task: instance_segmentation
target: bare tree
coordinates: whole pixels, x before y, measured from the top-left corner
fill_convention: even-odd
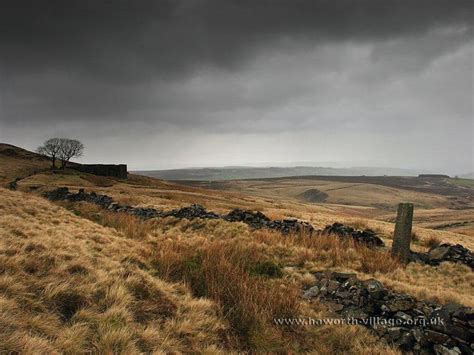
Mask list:
[[[78,157],[82,156],[83,152],[84,146],[80,141],[72,139],[65,139],[63,137],[60,141],[60,146],[59,155],[58,155],[62,162],[61,165],[61,169],[64,169],[71,158]]]
[[[45,141],[43,145],[37,148],[38,153],[47,157],[51,160],[52,164],[51,168],[54,169],[56,168],[56,160],[61,160],[61,169],[64,169],[71,158],[78,157],[82,156],[84,145],[80,141],[72,139],[62,138],[52,138]]]
[[[51,160],[52,164],[51,169],[55,169],[55,164],[60,152],[61,148],[61,143],[62,139],[60,138],[51,138],[44,142],[42,146],[38,147],[36,151],[40,154],[47,157]]]

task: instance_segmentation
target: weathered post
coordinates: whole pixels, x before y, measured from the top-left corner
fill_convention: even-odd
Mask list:
[[[412,203],[399,203],[398,209],[391,254],[399,258],[401,262],[406,263],[409,261],[410,251],[411,235],[412,227],[413,213],[414,207]]]

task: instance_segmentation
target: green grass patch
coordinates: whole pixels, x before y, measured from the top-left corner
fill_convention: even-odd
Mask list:
[[[277,264],[272,261],[265,261],[261,262],[257,262],[256,264],[252,265],[249,272],[251,276],[262,276],[270,278],[281,278],[283,275],[283,271],[281,265]]]
[[[448,179],[448,182],[454,185],[470,188],[474,188],[474,181],[473,179],[461,178],[455,178],[453,179]]]

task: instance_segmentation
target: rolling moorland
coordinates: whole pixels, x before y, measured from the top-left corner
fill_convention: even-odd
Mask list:
[[[207,168],[172,169],[166,170],[154,170],[136,171],[137,174],[168,180],[193,180],[214,181],[243,179],[266,178],[273,178],[314,175],[320,175],[357,176],[365,175],[369,176],[392,175],[416,176],[418,172],[407,169],[367,167],[341,168],[305,166],[283,167],[237,167]]]
[[[274,200],[317,205],[335,209],[337,214],[342,212],[365,218],[389,222],[395,222],[395,212],[397,205],[400,201],[409,201],[415,204],[416,209],[414,218],[415,226],[423,227],[436,230],[444,230],[474,236],[474,180],[459,178],[432,177],[356,176],[294,176],[296,177],[216,181],[175,181],[178,183],[223,191],[232,191]]]
[[[335,317],[336,308],[323,300],[302,298],[303,291],[317,283],[317,271],[353,272],[361,280],[375,279],[391,290],[428,302],[474,306],[474,277],[471,269],[464,264],[445,262],[435,266],[418,263],[401,264],[389,254],[397,202],[409,200],[416,205],[412,249],[421,253],[440,243],[459,243],[474,250],[474,190],[469,180],[442,179],[412,180],[317,177],[178,183],[132,174],[125,180],[83,173],[70,169],[52,171],[46,158],[14,146],[0,144],[0,348],[0,352],[49,353],[176,353],[289,352],[398,354],[401,350],[397,344],[361,326],[327,324],[319,326],[277,325],[274,317]],[[370,228],[382,238],[387,248],[370,248],[333,235],[315,237],[299,233],[284,234],[271,229],[255,229],[248,225],[220,219],[163,217],[145,219],[85,201],[49,201],[43,193],[65,186],[72,192],[83,190],[109,196],[118,204],[167,211],[198,204],[210,211],[223,215],[236,208],[262,212],[272,220],[291,218],[306,221],[318,229],[339,221],[360,230]],[[16,190],[8,189],[9,183],[16,180]]]

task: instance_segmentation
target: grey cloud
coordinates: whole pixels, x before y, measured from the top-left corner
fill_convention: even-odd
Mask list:
[[[428,47],[426,55],[436,56],[450,49],[457,41],[465,42],[466,36],[472,35],[471,17],[474,3],[469,0],[385,0],[293,1],[289,0],[235,1],[171,1],[131,0],[100,1],[88,0],[58,1],[36,1],[16,0],[3,2],[0,17],[0,66],[5,103],[7,110],[10,96],[37,96],[36,104],[58,108],[62,106],[82,114],[85,106],[101,114],[105,108],[123,110],[127,104],[131,107],[146,104],[147,99],[140,87],[158,81],[173,82],[186,79],[202,68],[238,71],[257,55],[273,47],[281,47],[284,40],[296,49],[340,41],[352,41],[361,42],[415,38],[435,29],[455,27],[466,28],[464,33]],[[426,61],[413,55],[413,48],[404,48],[410,59],[404,59],[406,66],[424,66]],[[386,46],[374,53],[373,60],[378,60],[394,49]],[[423,53],[419,48],[421,40],[412,42],[417,56]],[[87,93],[81,93],[77,83],[83,81],[88,87]],[[443,40],[442,36],[431,36],[430,41]],[[51,102],[51,96],[62,102]],[[159,98],[149,97],[159,103]]]
[[[466,25],[471,33],[473,4],[471,0],[359,0],[317,1],[287,0],[233,1],[210,0],[199,1],[179,0],[173,1],[133,0],[96,1],[92,0],[48,1],[16,0],[3,2],[0,17],[0,36],[3,65],[14,70],[46,70],[52,67],[113,82],[127,82],[146,81],[150,76],[167,77],[171,75],[181,75],[201,66],[215,66],[230,69],[240,66],[245,58],[265,46],[284,37],[294,40],[315,43],[338,40],[349,41],[364,41],[416,36],[434,28]]]
[[[193,151],[192,145],[205,147],[201,160],[215,161],[211,149],[217,146],[234,158],[242,151],[242,159],[250,159],[252,148],[261,153],[263,161],[276,160],[277,154],[299,161],[304,148],[328,152],[333,160],[349,150],[352,143],[360,147],[349,153],[353,157],[371,154],[369,139],[396,143],[393,134],[405,134],[409,146],[415,146],[426,131],[431,135],[426,144],[446,146],[446,156],[453,147],[466,150],[472,142],[472,90],[473,0],[255,0],[249,1],[209,0],[140,1],[52,0],[44,1],[8,0],[3,2],[0,19],[0,139],[23,142],[41,140],[54,132],[63,135],[70,131],[87,142],[90,152],[102,157],[100,145],[127,142],[131,151],[140,152],[139,144],[160,151],[160,160],[170,151],[184,165],[186,152]],[[393,157],[397,150],[390,145],[373,153]],[[457,165],[469,168],[469,153]],[[347,141],[331,143],[330,138],[338,134]],[[250,145],[244,155],[239,140]],[[298,137],[312,134],[316,143]],[[447,130],[454,136],[442,138]]]

